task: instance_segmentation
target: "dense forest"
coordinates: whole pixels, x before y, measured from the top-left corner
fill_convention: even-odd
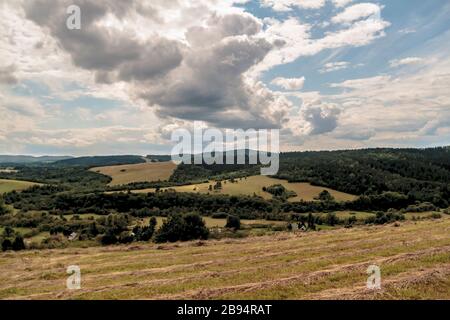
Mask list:
[[[308,182],[318,186],[328,187],[355,195],[375,195],[387,192],[395,192],[403,194],[414,200],[426,202],[431,202],[440,207],[447,207],[450,196],[450,147],[442,148],[420,149],[377,149],[333,151],[280,153],[280,168],[276,178],[285,179],[291,182]],[[255,165],[240,167],[236,165],[180,165],[170,180],[179,182],[192,180],[218,178],[251,175],[259,172],[259,166]]]

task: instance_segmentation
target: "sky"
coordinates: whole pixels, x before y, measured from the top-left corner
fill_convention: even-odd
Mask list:
[[[327,150],[380,147],[428,147],[450,145],[450,0],[382,0],[378,1],[336,0],[195,0],[129,0],[0,0],[0,154],[61,155],[163,154],[172,149],[171,133],[178,128],[191,128],[195,120],[207,126],[222,129],[280,129],[281,151]],[[68,7],[75,4],[81,9],[80,30],[67,28]]]

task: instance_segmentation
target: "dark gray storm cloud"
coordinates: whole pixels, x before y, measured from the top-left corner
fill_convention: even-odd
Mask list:
[[[128,33],[111,32],[105,27],[95,24],[109,13],[114,15],[119,19],[124,17],[133,6],[134,1],[114,1],[110,0],[102,1],[82,0],[68,1],[64,0],[56,1],[37,0],[28,2],[25,7],[25,11],[28,18],[37,24],[49,30],[52,36],[56,38],[63,49],[70,54],[75,65],[85,69],[102,72],[96,79],[104,80],[106,72],[116,72],[121,80],[145,80],[165,73],[179,65],[182,59],[181,46],[178,42],[165,39],[155,39],[145,42],[141,42]],[[72,4],[78,5],[81,10],[81,30],[71,30],[66,27],[67,7]]]

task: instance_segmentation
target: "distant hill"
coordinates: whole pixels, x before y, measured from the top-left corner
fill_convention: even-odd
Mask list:
[[[397,149],[385,148],[354,150],[280,153],[280,169],[274,177],[292,182],[308,182],[314,185],[326,187],[343,192],[356,195],[375,195],[387,192],[395,192],[421,202],[430,202],[438,206],[445,207],[450,204],[450,150],[447,146],[442,148],[414,149]],[[169,181],[176,182],[198,181],[200,179],[220,179],[259,174],[259,165],[216,164],[208,165],[204,163],[200,165],[180,164]]]
[[[80,157],[62,160],[55,162],[55,165],[74,166],[99,167],[104,166],[108,166],[128,164],[132,164],[145,163],[146,161],[142,156],[132,155],[121,155],[117,156],[102,156]]]
[[[171,161],[171,155],[147,155],[146,157],[149,161],[154,162],[164,162]]]
[[[73,157],[67,156],[40,156],[38,157],[22,155],[0,155],[0,164],[18,164],[39,163],[50,163],[62,160],[70,159]]]

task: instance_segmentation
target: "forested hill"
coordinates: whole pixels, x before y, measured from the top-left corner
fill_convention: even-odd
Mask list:
[[[450,183],[450,148],[436,148],[434,149],[375,149],[323,152],[283,153],[280,158],[281,165],[278,176],[292,181],[300,181],[307,180],[319,184],[324,183],[338,185],[357,194],[363,193],[369,190],[377,191],[383,189],[384,184],[389,184],[398,179],[404,178],[416,181],[424,181],[446,183]]]
[[[391,149],[387,148],[355,150],[280,153],[280,168],[276,177],[288,180],[292,182],[309,182],[313,184],[332,188],[357,195],[379,194],[388,191],[398,192],[420,201],[427,201],[439,204],[450,201],[450,147],[418,149]],[[200,177],[209,178],[219,175],[237,175],[257,172],[255,165],[243,168],[230,165],[219,165],[209,166],[205,164],[200,166],[184,165],[179,166],[173,176],[173,181],[185,181],[199,179]]]
[[[72,158],[69,156],[42,156],[36,157],[32,156],[16,155],[0,155],[0,163],[3,164],[10,164],[8,163],[16,164],[20,164],[41,163],[49,163]]]
[[[102,156],[80,157],[67,159],[55,162],[56,165],[65,165],[72,166],[74,165],[90,167],[103,166],[119,165],[126,164],[132,164],[143,163],[147,161],[141,156],[135,155],[120,155],[118,156]]]

